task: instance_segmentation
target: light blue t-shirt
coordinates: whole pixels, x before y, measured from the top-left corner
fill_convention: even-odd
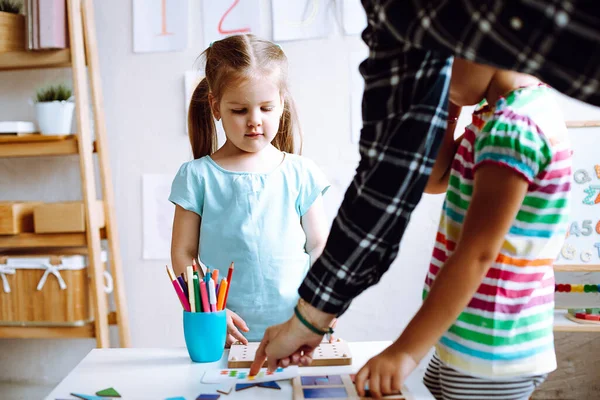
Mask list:
[[[297,291],[310,266],[310,259],[305,250],[306,237],[301,225],[300,217],[306,213],[317,198],[330,187],[321,170],[310,160],[297,155],[285,153],[284,159],[278,167],[269,173],[234,172],[223,169],[208,156],[183,164],[173,181],[169,200],[187,210],[197,213],[201,218],[199,249],[199,258],[209,269],[219,269],[219,279],[226,277],[230,263],[234,261],[235,265],[226,307],[242,316],[251,331],[244,334],[251,341],[260,341],[267,326],[284,322],[293,314],[293,309],[298,299]]]

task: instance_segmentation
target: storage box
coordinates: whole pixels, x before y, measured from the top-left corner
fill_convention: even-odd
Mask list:
[[[33,213],[34,207],[40,204],[39,202],[0,202],[0,235],[14,235],[26,232],[34,232]]]
[[[87,259],[86,255],[34,254],[26,253],[18,255],[2,253],[0,257],[0,325],[43,326],[80,326],[94,319],[91,304],[92,291],[90,287],[90,280]],[[106,270],[105,272],[107,291],[112,291],[112,280]],[[107,252],[102,252],[102,260],[105,266]],[[82,248],[81,253],[87,252]]]
[[[56,233],[85,232],[86,228],[85,219],[85,211],[83,202],[63,202],[61,203],[45,203],[37,205],[33,210],[34,218],[34,231],[37,233]],[[103,201],[96,201],[92,213],[94,219],[96,217],[100,228],[105,226]]]
[[[21,14],[16,14],[5,12],[0,12],[0,52],[22,51],[25,50],[25,16]]]

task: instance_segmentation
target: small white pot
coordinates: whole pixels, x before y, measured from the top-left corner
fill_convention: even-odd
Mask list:
[[[70,134],[71,132],[72,121],[75,104],[69,101],[53,101],[51,102],[39,102],[35,104],[35,110],[37,123],[41,134],[48,135],[55,135]]]

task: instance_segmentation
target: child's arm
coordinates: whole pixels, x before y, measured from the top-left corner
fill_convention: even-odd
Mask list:
[[[362,396],[365,379],[376,378],[370,381],[370,390],[379,393],[388,393],[404,380],[456,319],[468,304],[499,253],[505,237],[513,222],[527,192],[528,182],[516,172],[505,167],[492,164],[484,164],[479,167],[475,175],[473,196],[465,218],[461,236],[454,253],[450,256],[437,276],[429,294],[420,309],[399,338],[386,350],[367,364],[357,375],[357,389]],[[388,383],[380,387],[379,381]],[[373,381],[377,382],[375,389]]]
[[[423,357],[457,318],[470,301],[498,254],[528,190],[528,182],[516,172],[505,167],[491,164],[485,164],[480,166],[475,174],[473,197],[466,214],[460,239],[453,254],[449,257],[436,278],[430,292],[422,306],[398,341],[402,347],[413,349],[412,354],[419,360]]]
[[[454,139],[455,130],[457,125],[457,120],[453,120],[459,117],[462,107],[457,106],[450,102],[448,112],[449,118],[442,144],[440,146],[437,157],[427,184],[424,191],[425,193],[434,194],[445,193],[447,189],[452,163],[460,142],[462,135],[457,139]]]
[[[196,213],[187,210],[176,204],[176,206],[173,224],[171,252],[172,265],[175,273],[179,275],[186,272],[186,266],[191,265],[193,260],[197,259],[201,217]]]
[[[320,194],[306,213],[301,218],[301,223],[307,239],[305,247],[306,252],[310,255],[311,265],[316,261],[321,254],[326,243],[328,231],[327,221],[323,202],[323,198]]]

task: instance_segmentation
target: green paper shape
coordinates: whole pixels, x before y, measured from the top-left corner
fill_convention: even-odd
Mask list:
[[[114,388],[110,387],[111,388],[104,389],[97,392],[96,393],[97,396],[108,397],[121,397],[121,396]]]

